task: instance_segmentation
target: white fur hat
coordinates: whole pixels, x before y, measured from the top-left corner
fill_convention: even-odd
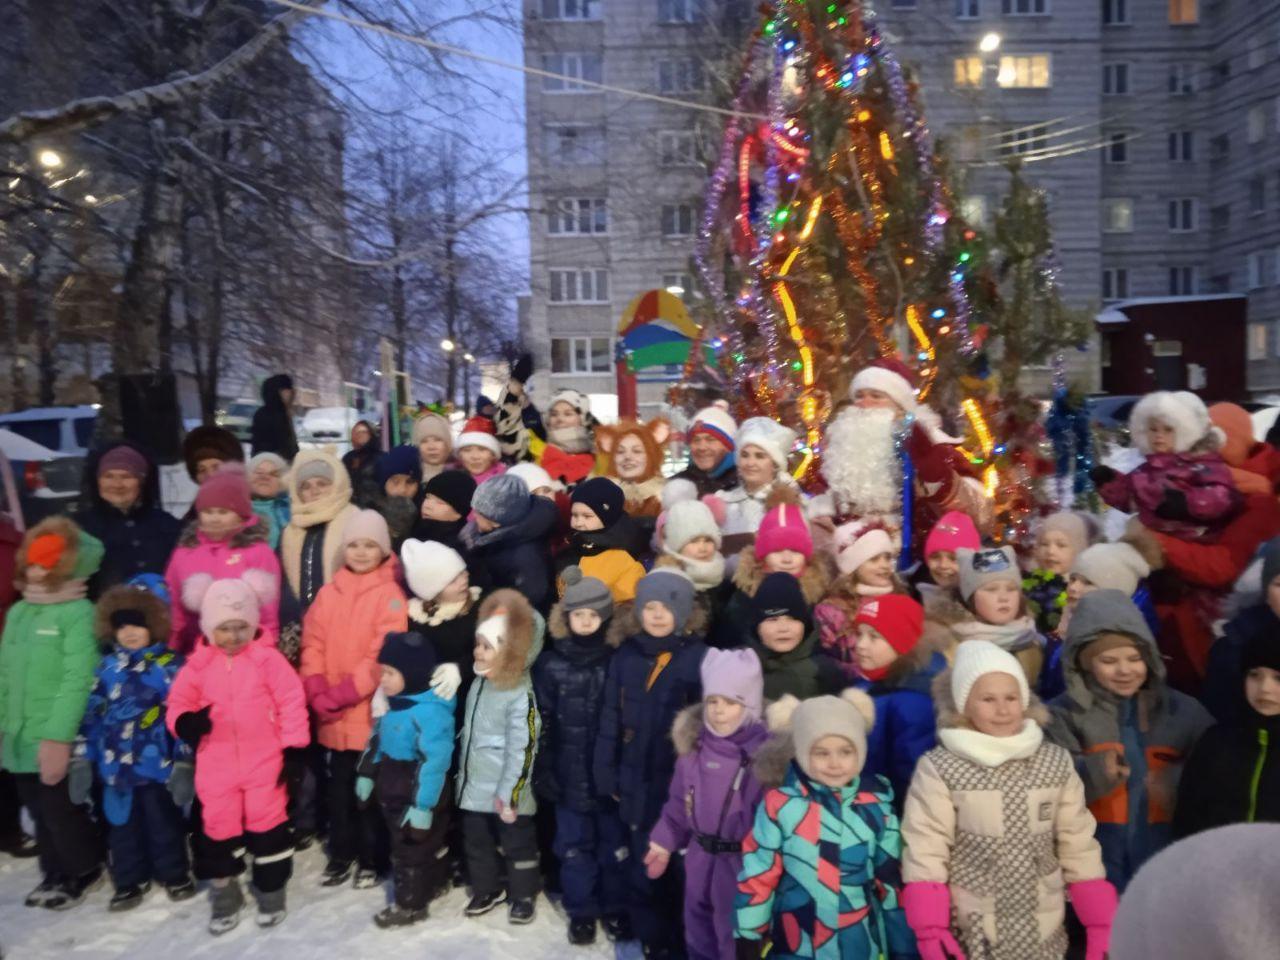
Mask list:
[[[1212,448],[1220,447],[1226,435],[1211,423],[1206,405],[1195,393],[1184,391],[1156,391],[1142,397],[1134,406],[1129,422],[1129,430],[1132,444],[1145,455],[1151,453],[1147,429],[1152,420],[1158,420],[1173,428],[1175,436],[1175,450],[1180,453],[1187,452],[1196,444],[1207,437],[1212,439]]]
[[[1088,547],[1076,556],[1069,572],[1084,578],[1097,587],[1121,590],[1129,597],[1136,591],[1140,580],[1150,574],[1150,567],[1137,550],[1130,543],[1119,542],[1115,543],[1099,543]]]
[[[461,556],[453,549],[436,541],[424,541],[409,539],[401,546],[401,558],[407,582],[414,595],[426,602],[433,601],[449,583],[467,568]]]
[[[1024,669],[1014,656],[990,641],[974,639],[961,642],[956,648],[955,659],[951,675],[951,692],[957,709],[963,714],[971,689],[981,677],[990,673],[1007,673],[1017,681],[1023,708],[1029,707],[1030,693]]]
[[[663,539],[665,547],[669,550],[677,553],[696,537],[705,536],[713,540],[718,551],[722,543],[721,532],[711,508],[699,500],[685,500],[673,504],[665,513],[665,522],[663,528]]]
[[[720,400],[700,410],[696,413],[687,434],[690,439],[698,432],[706,432],[713,436],[729,449],[733,451],[738,430],[738,425],[731,415],[726,401]]]
[[[511,476],[515,476],[524,481],[531,493],[544,487],[548,487],[557,492],[565,490],[564,484],[552,478],[546,470],[539,465],[529,461],[522,461],[507,468],[506,473]]]
[[[880,527],[870,525],[862,521],[855,521],[838,526],[833,534],[832,547],[837,566],[841,574],[852,575],[863,563],[880,554],[894,551],[892,538],[888,532]]]
[[[571,388],[564,388],[552,395],[545,410],[549,413],[556,403],[563,401],[573,407],[578,413],[584,417],[588,416],[591,412],[589,396],[579,391]]]
[[[744,422],[738,429],[735,439],[735,449],[740,452],[745,446],[752,445],[764,450],[775,463],[780,471],[787,470],[789,454],[797,439],[797,434],[791,429],[766,417],[752,417]]]

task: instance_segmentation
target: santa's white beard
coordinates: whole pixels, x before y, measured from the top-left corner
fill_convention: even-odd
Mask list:
[[[901,507],[902,472],[895,445],[896,413],[889,409],[847,407],[828,427],[821,471],[833,494],[834,506],[838,514],[862,517],[896,513]]]

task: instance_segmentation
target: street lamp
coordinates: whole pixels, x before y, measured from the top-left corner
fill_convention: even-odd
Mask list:
[[[469,364],[475,362],[475,357],[469,352],[464,354],[464,360]]]
[[[979,50],[984,53],[992,53],[999,49],[1002,39],[1000,34],[993,32],[989,32],[981,38],[979,45]]]
[[[37,158],[39,163],[47,169],[55,169],[63,165],[63,159],[59,153],[51,149],[44,149],[39,152]]]
[[[445,338],[440,341],[440,345],[443,350],[447,352],[453,352],[456,346],[456,345],[450,338]]]

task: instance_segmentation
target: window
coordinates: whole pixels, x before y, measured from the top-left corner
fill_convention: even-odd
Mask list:
[[[1131,66],[1127,63],[1110,63],[1103,65],[1103,78],[1102,91],[1104,95],[1124,95],[1130,93],[1129,75]]]
[[[1247,137],[1248,143],[1253,144],[1259,143],[1265,138],[1267,130],[1267,111],[1264,105],[1258,104],[1250,107],[1247,113]]]
[[[1196,270],[1195,266],[1175,266],[1169,268],[1169,294],[1175,296],[1189,296],[1195,293]]]
[[[982,57],[976,56],[954,58],[954,85],[959,88],[964,87],[982,87],[985,67]]]
[[[1170,231],[1177,232],[1190,232],[1197,229],[1197,200],[1193,198],[1176,198],[1168,201],[1168,223]]]
[[[955,17],[961,19],[975,19],[981,16],[980,4],[980,0],[955,0]]]
[[[1005,157],[1017,156],[1047,149],[1049,129],[1047,124],[1016,128],[1002,132],[1000,140],[1000,156]]]
[[[696,23],[704,20],[705,12],[703,0],[659,0],[658,7],[658,20],[662,23]]]
[[[1231,290],[1232,278],[1232,274],[1227,273],[1211,275],[1205,287],[1205,293],[1218,294],[1226,293]]]
[[[664,204],[661,208],[661,225],[663,235],[667,237],[682,237],[691,236],[694,231],[695,210],[693,204]]]
[[[1175,25],[1192,25],[1198,23],[1198,0],[1169,0],[1169,23]]]
[[[1001,57],[997,81],[1002,88],[1046,88],[1051,87],[1050,54],[1032,54],[1030,55],[1009,55]]]
[[[1266,198],[1265,179],[1261,177],[1255,177],[1250,179],[1248,183],[1249,203],[1249,210],[1251,215],[1258,215],[1265,212]]]
[[[542,87],[545,92],[559,93],[595,92],[574,80],[585,80],[599,84],[602,80],[602,58],[600,54],[592,53],[558,53],[542,55],[542,66],[544,70],[561,75],[557,77],[544,77]]]
[[[1128,133],[1113,133],[1108,135],[1105,150],[1105,159],[1108,164],[1123,164],[1128,163],[1128,152],[1127,147]]]
[[[1103,231],[1107,233],[1125,233],[1132,232],[1134,227],[1134,204],[1131,198],[1109,198],[1103,200]]]
[[[1128,272],[1126,268],[1105,268],[1102,272],[1102,296],[1104,300],[1126,299],[1129,295]]]
[[[1210,217],[1210,221],[1211,229],[1217,231],[1226,229],[1230,223],[1230,204],[1221,204],[1211,208]]]
[[[699,161],[694,133],[690,131],[663,131],[658,134],[659,156],[659,164],[663,167],[696,165]]]
[[[542,18],[549,20],[596,20],[600,18],[600,0],[542,0]]]
[[[1168,159],[1172,162],[1192,162],[1194,158],[1194,135],[1192,131],[1175,131],[1168,134]]]
[[[550,126],[544,129],[544,150],[548,163],[558,163],[568,165],[578,165],[601,162],[604,154],[604,132],[601,128],[572,125]]]
[[[1212,64],[1209,69],[1210,79],[1210,86],[1215,87],[1221,85],[1231,78],[1231,59],[1225,59]]]
[[[607,203],[604,198],[564,198],[553,201],[548,213],[548,233],[554,236],[604,234],[608,231]]]
[[[1263,360],[1267,359],[1268,335],[1268,323],[1249,323],[1248,328],[1247,353],[1247,360]]]
[[[1049,14],[1049,0],[1002,0],[1002,13],[1006,16],[1021,16],[1044,15]]]
[[[969,195],[960,200],[960,210],[962,218],[969,223],[984,226],[989,225],[989,205],[987,197],[982,195]]]
[[[1252,290],[1261,288],[1266,283],[1265,272],[1265,257],[1262,253],[1256,252],[1248,255],[1246,259],[1246,289]]]
[[[1210,139],[1210,159],[1214,161],[1224,160],[1230,154],[1230,139],[1228,134],[1220,134]]]
[[[666,59],[657,61],[658,75],[658,90],[663,93],[688,93],[700,91],[704,84],[704,75],[701,61],[691,58]]]
[[[1103,13],[1102,17],[1104,25],[1126,25],[1130,23],[1129,17],[1128,0],[1103,0]]]
[[[609,275],[607,269],[550,269],[549,274],[549,303],[607,303],[609,299]]]
[[[1173,95],[1189,95],[1195,93],[1195,72],[1192,64],[1182,61],[1170,64],[1168,79],[1168,92]]]
[[[612,346],[611,339],[607,337],[564,337],[551,339],[551,373],[556,374],[581,373],[608,373],[612,367]]]

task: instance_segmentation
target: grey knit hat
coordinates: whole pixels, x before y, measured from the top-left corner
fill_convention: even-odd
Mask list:
[[[524,518],[529,511],[531,500],[530,492],[525,482],[518,477],[500,474],[481,483],[473,496],[471,506],[474,512],[502,526],[514,524]]]
[[[691,579],[682,571],[669,566],[653,570],[639,581],[636,587],[636,610],[640,613],[649,602],[657,602],[667,607],[675,617],[675,629],[677,633],[683,632],[692,614],[695,594],[695,587]]]
[[[323,478],[333,482],[335,477],[332,465],[324,459],[310,459],[296,470],[296,484],[300,487],[306,480],[314,478]]]
[[[979,588],[987,584],[1004,580],[1010,580],[1020,585],[1022,578],[1015,551],[1011,546],[998,548],[986,548],[976,551],[966,548],[957,549],[956,557],[959,568],[959,589],[962,597],[967,603]]]
[[[566,615],[576,610],[586,609],[595,611],[604,621],[613,615],[613,600],[611,592],[606,584],[597,578],[583,575],[581,568],[575,565],[566,568],[560,576],[566,587],[562,598],[562,606]]]

